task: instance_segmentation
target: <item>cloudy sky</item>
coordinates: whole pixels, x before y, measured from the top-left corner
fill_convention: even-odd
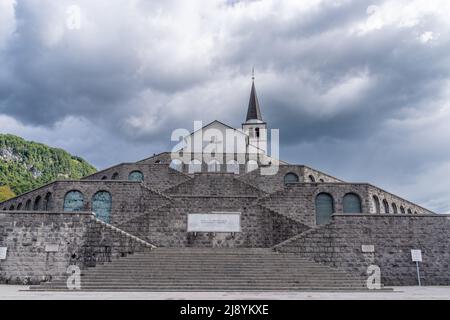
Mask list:
[[[280,128],[282,158],[292,163],[306,164],[346,180],[372,183],[439,212],[450,212],[450,36],[450,1],[426,0],[385,1],[341,0],[186,1],[110,0],[0,0],[0,133],[13,133],[29,139],[64,148],[102,168],[121,162],[138,160],[152,154],[171,149],[170,134],[174,128],[192,128],[194,120],[210,121],[216,119],[238,127],[245,118],[251,82],[251,68],[256,67],[256,84],[263,115],[271,128]]]

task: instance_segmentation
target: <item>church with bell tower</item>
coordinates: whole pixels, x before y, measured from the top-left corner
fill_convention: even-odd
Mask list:
[[[59,180],[0,203],[0,247],[4,254],[0,256],[0,283],[22,283],[35,284],[35,290],[66,290],[67,267],[78,266],[82,271],[82,290],[196,291],[289,290],[365,290],[368,266],[377,265],[381,270],[381,280],[384,285],[414,285],[416,281],[416,266],[411,262],[410,250],[421,250],[423,254],[424,282],[428,285],[449,285],[450,215],[437,214],[402,197],[365,182],[348,182],[303,164],[289,164],[273,154],[274,145],[273,128],[269,131],[259,103],[253,76],[246,116],[241,128],[234,128],[217,120],[205,125],[195,121],[193,131],[181,130],[177,147],[135,162],[118,164],[78,180]]]
[[[269,155],[268,141],[269,133],[266,122],[263,119],[255,85],[255,78],[253,73],[249,100],[245,120],[239,130],[217,120],[199,128],[195,128],[195,121],[194,124],[194,131],[183,138],[183,147],[172,152],[173,169],[191,174],[198,172],[249,172],[262,167],[274,165],[285,164],[285,162],[280,161],[278,155]],[[273,143],[278,143],[278,141],[273,141]]]

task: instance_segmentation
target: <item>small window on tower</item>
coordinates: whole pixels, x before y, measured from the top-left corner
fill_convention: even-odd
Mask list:
[[[255,128],[255,132],[256,138],[259,138],[260,136],[260,128]]]

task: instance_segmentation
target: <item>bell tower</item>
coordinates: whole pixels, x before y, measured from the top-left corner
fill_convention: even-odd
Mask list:
[[[263,121],[257,96],[255,87],[255,83],[254,70],[252,76],[252,84],[248,108],[246,122],[242,124],[242,130],[248,135],[247,148],[247,154],[262,153],[267,154],[267,124]]]

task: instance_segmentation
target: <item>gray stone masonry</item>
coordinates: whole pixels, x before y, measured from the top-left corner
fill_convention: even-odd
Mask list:
[[[4,208],[8,208],[12,205],[16,210],[19,203],[23,204],[21,210],[25,210],[25,202],[30,201],[31,205],[30,212],[33,212],[33,205],[37,197],[45,198],[46,194],[51,193],[51,203],[47,210],[56,212],[63,211],[65,195],[70,191],[76,190],[81,192],[84,197],[84,211],[92,211],[92,198],[97,192],[104,191],[111,192],[112,198],[111,219],[110,223],[114,225],[118,225],[144,213],[148,210],[165,204],[170,200],[156,190],[153,190],[139,182],[102,180],[98,181],[94,180],[81,180],[79,181],[58,181],[8,201],[4,204]],[[38,209],[42,210],[43,201]]]
[[[8,246],[8,258],[0,263],[0,282],[36,282],[62,276],[70,263],[84,268],[148,248],[148,243],[164,247],[204,247],[268,248],[283,242],[277,249],[295,252],[317,261],[337,267],[359,276],[364,273],[368,263],[374,261],[381,264],[385,284],[414,284],[411,274],[411,264],[408,258],[410,247],[415,246],[425,251],[424,282],[430,284],[448,284],[449,235],[448,219],[390,193],[366,183],[348,183],[306,166],[296,165],[281,165],[276,175],[261,175],[259,170],[237,174],[223,172],[186,174],[170,168],[170,154],[164,153],[134,163],[122,164],[102,171],[81,180],[57,181],[4,202],[0,204],[0,245]],[[214,211],[241,212],[241,233],[203,233],[193,234],[187,232],[187,218],[189,213],[210,213]],[[83,211],[91,213],[93,197],[99,192],[110,192],[111,198],[110,225],[103,223],[86,213],[63,213],[66,193],[77,190],[83,194]],[[321,193],[328,193],[333,199],[333,211],[337,214],[329,225],[316,227],[316,197]],[[343,215],[343,197],[349,193],[357,195],[361,201],[361,211],[370,215]],[[363,255],[359,251],[362,244],[375,244],[375,256]],[[143,182],[128,181],[129,173],[140,170],[145,178]],[[298,176],[298,182],[285,184],[285,177],[289,172]],[[59,252],[45,252],[45,244],[59,244]],[[390,214],[384,214],[383,200],[387,202]],[[379,211],[375,199],[381,204]],[[401,209],[410,214],[400,214]]]
[[[172,203],[122,224],[120,228],[158,246],[169,247],[269,247],[308,229],[305,225],[295,220],[255,204],[256,197],[246,196],[177,196]],[[212,209],[216,211],[241,212],[241,224],[242,232],[234,234],[228,233],[199,233],[195,235],[187,232],[187,217],[188,213],[205,212],[211,212]]]
[[[0,214],[0,247],[7,247],[7,256],[5,260],[0,260],[0,283],[19,284],[35,284],[45,281],[66,276],[66,270],[69,265],[77,265],[81,268],[91,267],[100,264],[134,253],[152,249],[150,244],[97,220],[92,213],[82,212],[78,213],[38,212],[9,212]],[[50,252],[45,251],[49,245],[53,247]]]
[[[418,214],[433,214],[432,212],[419,206],[372,186],[368,184],[346,183],[297,183],[284,186],[278,191],[260,199],[258,203],[267,207],[284,215],[294,218],[311,227],[316,226],[316,217],[315,198],[321,193],[328,193],[334,198],[334,212],[339,213],[343,213],[343,198],[348,193],[354,193],[360,197],[362,206],[362,212],[368,212],[375,213],[373,203],[373,196],[374,192],[380,195],[381,199],[389,199],[389,203],[397,203],[398,209],[402,206],[409,209]]]
[[[96,173],[87,177],[83,178],[83,180],[112,180],[114,176],[114,180],[128,181],[129,174],[134,171],[141,171],[144,176],[144,183],[153,189],[160,191],[167,189],[190,179],[189,176],[172,169],[168,165],[163,163],[151,164],[144,163],[136,164],[129,163],[127,164],[122,164]]]
[[[28,202],[31,211],[38,196],[41,200],[38,210],[59,211],[63,209],[64,198],[67,192],[74,190],[80,190],[85,195],[85,211],[91,211],[90,202],[95,193],[101,191],[109,191],[113,197],[112,224],[119,224],[145,213],[151,209],[166,204],[164,195],[176,194],[217,195],[250,194],[262,197],[267,193],[271,193],[270,197],[261,202],[275,211],[282,213],[301,215],[300,219],[306,224],[311,226],[315,226],[315,198],[319,192],[331,193],[335,201],[335,212],[342,213],[342,199],[345,193],[351,192],[357,194],[361,199],[364,212],[376,212],[374,201],[375,194],[381,203],[385,198],[390,206],[391,214],[394,204],[399,212],[401,208],[414,214],[432,213],[432,212],[383,190],[367,184],[355,183],[346,183],[307,167],[295,165],[281,165],[276,175],[260,175],[258,170],[238,176],[228,173],[200,173],[188,175],[175,171],[163,163],[150,163],[142,163],[120,165],[77,181],[58,181],[47,185],[0,204],[0,210],[24,210]],[[142,188],[141,183],[127,181],[128,173],[139,169],[144,175],[144,185],[148,188]],[[298,175],[300,183],[284,184],[284,176],[288,173],[294,173]],[[110,180],[115,172],[119,172],[119,180]],[[147,193],[152,194],[146,198],[153,197],[150,202],[142,200]],[[308,177],[312,173],[316,182],[309,182]],[[48,204],[45,199],[50,194],[51,200]],[[101,180],[104,175],[108,180]]]
[[[450,285],[450,215],[375,215],[371,214],[343,215],[338,214],[333,216],[332,223],[314,228],[290,239],[276,246],[277,251],[295,253],[314,261],[346,271],[350,274],[365,276],[369,265],[377,265],[381,268],[382,284],[387,285],[417,285],[416,267],[411,258],[411,249],[422,249],[423,261],[420,265],[422,281],[422,285]],[[361,245],[374,245],[375,253],[364,253]]]
[[[288,173],[295,173],[299,178],[299,182],[311,182],[310,176],[314,177],[315,181],[319,183],[324,182],[330,183],[333,182],[344,182],[331,176],[302,165],[281,165],[278,169],[277,173],[273,175],[261,175],[259,169],[242,175],[237,179],[251,184],[256,187],[269,193],[272,193],[283,189],[285,185],[284,180],[284,176]]]
[[[191,179],[165,191],[166,194],[173,195],[199,195],[204,196],[208,195],[215,196],[219,195],[224,196],[241,195],[261,196],[267,194],[254,186],[236,179],[234,175],[230,173],[198,173]]]

